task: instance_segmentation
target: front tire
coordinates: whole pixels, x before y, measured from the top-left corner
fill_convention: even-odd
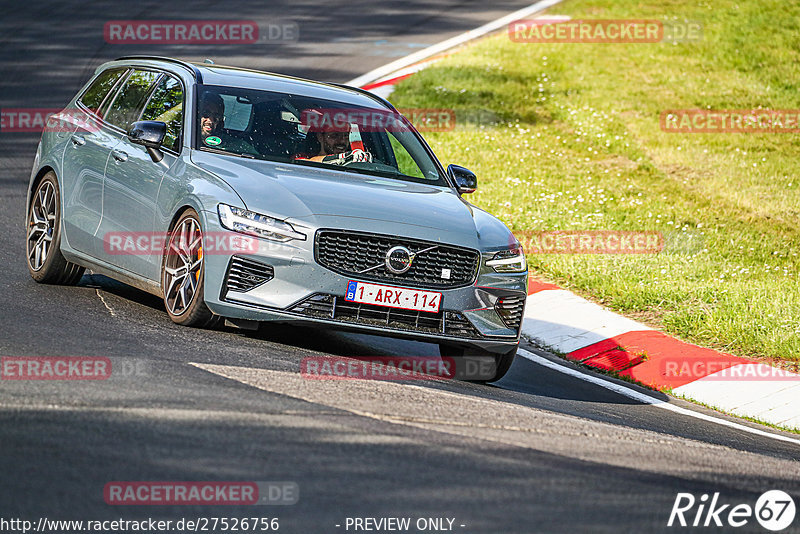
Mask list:
[[[505,353],[498,354],[472,349],[467,349],[446,344],[440,342],[439,349],[441,357],[448,357],[456,359],[456,365],[461,371],[464,381],[476,383],[485,383],[497,381],[506,375],[512,364],[517,352],[517,346]],[[475,375],[475,370],[479,371],[478,376]],[[486,363],[491,363],[487,367]]]
[[[161,277],[163,298],[166,310],[172,321],[183,326],[208,327],[217,323],[217,318],[206,305],[203,298],[204,290],[204,264],[203,235],[199,217],[196,211],[188,209],[181,215],[168,237],[165,249]]]
[[[38,283],[65,285],[75,285],[81,278],[85,269],[66,260],[60,250],[61,231],[60,194],[58,181],[54,171],[49,171],[37,184],[28,207],[27,222],[26,250],[27,264],[31,277]]]

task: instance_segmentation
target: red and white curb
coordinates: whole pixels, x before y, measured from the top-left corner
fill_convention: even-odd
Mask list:
[[[800,375],[761,363],[687,343],[617,314],[557,286],[531,280],[522,329],[523,335],[541,345],[563,354],[565,358],[601,370],[613,372],[659,390],[668,390],[674,395],[689,399],[735,415],[750,417],[784,427],[800,429]]]
[[[396,84],[429,65],[444,56],[440,55],[420,62],[382,77],[370,83],[361,86],[361,88],[369,91],[387,100]]]
[[[522,328],[522,335],[538,344],[563,354],[567,359],[600,370],[611,371],[653,388],[739,416],[750,417],[786,428],[800,429],[800,375],[747,359],[686,343],[631,319],[626,318],[555,285],[531,280]],[[556,4],[561,0],[543,0],[490,23],[417,52],[351,80],[347,85],[361,87],[387,99],[397,83],[445,56],[449,50],[504,27],[511,22],[534,14]],[[648,403],[750,432],[777,437],[758,430],[702,415],[658,401],[627,388],[594,379],[563,367],[558,369]],[[556,364],[521,349],[521,355],[551,368]]]
[[[382,66],[355,78],[346,83],[346,85],[368,89],[384,96],[376,89],[380,87],[390,87],[402,79],[414,73],[433,61],[434,56],[440,56],[456,47],[505,27],[512,22],[532,15],[559,3],[562,0],[540,0],[532,5],[504,16],[479,27],[423,49],[419,51]]]

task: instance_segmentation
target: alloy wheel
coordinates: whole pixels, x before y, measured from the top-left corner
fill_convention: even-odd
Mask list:
[[[164,268],[165,303],[172,315],[179,316],[186,312],[196,295],[202,272],[203,258],[202,233],[199,222],[191,216],[183,219],[170,235]]]
[[[56,224],[56,198],[54,186],[51,181],[43,181],[37,190],[30,211],[28,226],[27,245],[28,261],[32,270],[39,271],[44,264],[50,251]]]

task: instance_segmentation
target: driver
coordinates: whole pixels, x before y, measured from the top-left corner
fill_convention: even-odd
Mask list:
[[[203,146],[237,153],[254,155],[258,153],[252,145],[246,141],[228,134],[224,128],[224,102],[220,94],[208,93],[202,97],[200,104],[199,121],[201,142]]]
[[[372,162],[372,155],[364,149],[359,134],[357,141],[351,142],[351,132],[331,127],[328,127],[314,132],[320,147],[319,152],[315,155],[300,155],[295,158],[304,160],[320,162],[335,165],[345,165],[356,162]]]

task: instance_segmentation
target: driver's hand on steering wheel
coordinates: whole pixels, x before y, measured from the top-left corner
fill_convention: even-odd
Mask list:
[[[373,162],[372,155],[368,152],[360,149],[356,149],[351,151],[325,156],[322,160],[324,163],[336,165],[346,165],[359,162]]]

